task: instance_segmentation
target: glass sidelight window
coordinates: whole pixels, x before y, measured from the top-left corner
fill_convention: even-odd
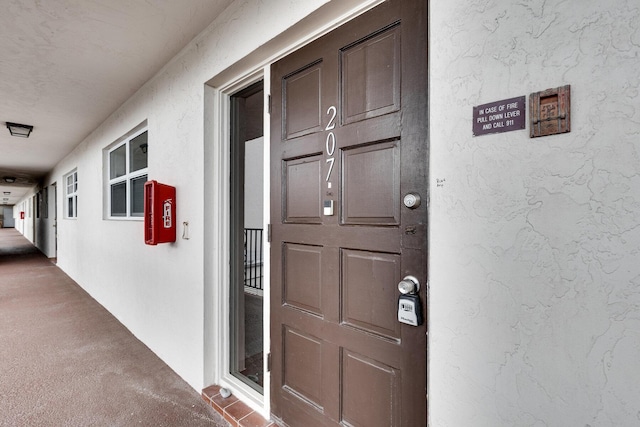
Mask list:
[[[230,373],[261,393],[264,385],[263,352],[263,241],[266,236],[263,232],[263,108],[263,82],[259,82],[231,96],[231,133],[230,156],[231,169],[230,192],[230,312]]]
[[[108,155],[108,211],[110,217],[142,217],[144,213],[144,184],[147,180],[148,150],[148,130],[142,130],[125,139],[122,143],[109,150]]]

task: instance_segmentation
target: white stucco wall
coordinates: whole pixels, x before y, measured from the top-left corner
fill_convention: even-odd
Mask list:
[[[205,121],[212,121],[212,117],[205,117],[205,84],[215,76],[326,4],[328,0],[288,1],[237,0],[216,20],[71,152],[48,176],[43,185],[57,183],[58,265],[116,317],[194,388],[199,391],[211,377],[212,370],[204,346],[210,326],[205,324],[206,297],[217,284],[205,280],[205,263],[211,263],[208,254],[225,248],[205,248],[205,221],[211,221],[211,212],[205,210],[207,191],[205,168],[204,143],[212,139],[205,135]],[[177,187],[178,241],[172,244],[144,245],[142,220],[104,220],[104,149],[145,121],[149,131],[148,178]],[[330,13],[321,13],[308,24],[310,31],[316,31],[337,19],[352,8],[372,1],[343,0],[331,4]],[[65,200],[63,176],[76,168],[78,173],[78,218],[64,219]],[[181,240],[182,224],[189,221],[189,240]],[[289,43],[307,34],[298,27]],[[277,50],[261,56],[278,55]]]
[[[58,182],[58,201],[64,201],[63,175],[74,169],[78,169],[78,219],[63,219],[64,203],[59,203],[58,228],[58,265],[104,306],[191,385],[198,390],[203,387],[203,336],[204,290],[203,273],[204,174],[203,151],[204,85],[211,78],[323,4],[324,0],[298,2],[282,1],[268,2],[237,0],[219,18],[97,129],[57,166],[49,178],[49,182]],[[103,220],[103,149],[146,120],[148,125],[149,139],[149,178],[176,187],[178,239],[174,244],[144,245],[142,220]],[[189,221],[189,240],[181,239],[183,221]]]
[[[455,0],[430,3],[430,163],[431,167],[430,266],[430,417],[432,426],[628,426],[640,424],[640,267],[640,144],[640,23],[640,4],[635,0],[588,1]],[[572,133],[530,140],[528,130],[472,137],[472,106],[523,95],[566,84],[571,84]]]
[[[432,426],[581,426],[634,425],[640,421],[640,371],[634,367],[640,357],[640,227],[640,163],[638,159],[640,63],[640,11],[636,1],[455,0],[430,3],[430,197],[429,412]],[[205,213],[204,83],[322,5],[325,1],[238,1],[86,139],[54,169],[45,185],[58,182],[58,264],[197,390],[203,386],[203,298],[205,283]],[[142,222],[103,220],[103,149],[146,119],[149,132],[149,178],[177,187],[177,223],[190,222],[190,239],[154,247],[143,245]],[[475,137],[471,135],[472,106],[568,84],[572,86],[572,133],[530,140],[527,130]],[[78,169],[78,219],[63,219],[64,174]]]

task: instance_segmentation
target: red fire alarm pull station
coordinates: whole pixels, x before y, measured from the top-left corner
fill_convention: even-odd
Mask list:
[[[21,220],[25,219],[25,213],[26,212],[22,211],[20,213],[20,219],[23,219]]]
[[[167,243],[176,241],[176,191],[175,187],[159,183],[154,180],[145,183],[144,188],[144,217],[145,243],[149,245],[155,245],[159,243]]]

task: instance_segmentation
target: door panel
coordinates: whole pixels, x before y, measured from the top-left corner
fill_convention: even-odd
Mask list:
[[[403,196],[411,191],[427,201],[427,23],[426,2],[419,0],[390,0],[272,65],[271,163],[272,173],[272,295],[271,299],[272,414],[289,426],[426,426],[426,323],[416,327],[397,322],[398,296],[397,284],[408,274],[417,277],[422,285],[419,295],[426,320],[427,212],[426,201],[413,210],[403,206]]]
[[[321,223],[321,199],[322,183],[321,179],[322,163],[322,156],[319,154],[297,159],[285,160],[283,166],[285,177],[285,203],[284,207],[285,213],[285,222],[290,223]]]
[[[399,370],[365,356],[345,349],[342,360],[342,370],[343,382],[342,386],[343,402],[341,418],[346,425],[365,426],[393,426],[396,421],[400,419],[400,374]],[[363,393],[362,384],[369,384],[367,392]]]
[[[397,289],[395,285],[396,278],[400,276],[400,255],[380,253],[357,250],[342,249],[341,286],[341,325],[350,326],[362,332],[379,335],[384,338],[400,340],[400,325],[397,321]]]
[[[342,86],[343,123],[351,123],[400,110],[400,26],[395,24],[341,51],[341,74],[343,78]]]
[[[400,151],[398,142],[394,141],[381,143],[342,150],[342,178],[343,190],[340,198],[344,224],[357,225],[373,224],[382,225],[400,225]]]
[[[323,408],[323,403],[322,382],[317,380],[323,377],[322,364],[322,340],[299,330],[287,327],[283,330],[284,352],[284,367],[283,376],[284,380],[283,385],[290,392],[307,401],[307,403],[314,406],[321,412]],[[304,363],[299,362],[304,359]]]
[[[286,139],[294,138],[321,130],[320,98],[321,94],[322,61],[318,61],[317,63],[311,64],[302,69],[284,77],[282,84],[287,114],[283,123],[284,134],[286,135]]]
[[[321,291],[322,291],[321,273],[322,259],[322,247],[318,246],[304,245],[289,243],[285,243],[283,249],[283,266],[284,274],[282,286],[284,290],[284,297],[282,303],[291,307],[322,317]]]

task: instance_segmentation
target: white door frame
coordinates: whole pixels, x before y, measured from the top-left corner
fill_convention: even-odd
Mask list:
[[[229,319],[230,311],[229,301],[230,297],[229,235],[230,211],[229,191],[230,185],[230,99],[233,94],[263,79],[265,80],[265,117],[264,121],[265,161],[268,166],[269,131],[267,110],[268,106],[268,75],[264,76],[264,71],[261,67],[252,73],[218,88],[206,88],[207,97],[215,111],[212,126],[213,135],[217,141],[205,149],[205,170],[210,169],[213,194],[211,240],[215,248],[211,253],[213,261],[211,273],[214,285],[211,295],[215,314],[207,317],[205,306],[205,320],[213,319],[216,351],[213,357],[215,368],[214,377],[217,384],[230,390],[248,405],[268,419],[269,415],[269,377],[265,375],[264,386],[264,396],[237,378],[230,374],[230,353],[231,339]],[[264,255],[263,285],[264,291],[264,318],[269,320],[269,244],[263,241]],[[269,167],[264,168],[264,230],[269,221]],[[263,322],[264,354],[268,354],[269,344],[268,333],[269,321]],[[263,239],[268,236],[264,232]]]
[[[270,122],[268,112],[270,89],[270,65],[274,62],[376,6],[385,0],[342,0],[338,2],[330,2],[215,77],[205,84],[204,91],[204,199],[205,222],[204,273],[204,385],[216,384],[229,389],[242,401],[268,419],[270,415],[270,378],[266,366],[270,343],[269,327],[270,309],[269,302],[270,252],[269,243],[264,242],[264,343],[265,364],[264,395],[260,394],[252,388],[229,373],[230,341],[229,314],[229,188],[230,99],[231,95],[260,80],[264,80],[265,111],[264,118],[264,207],[265,231],[270,221],[270,178],[269,174],[270,146]],[[268,233],[264,233],[265,241]]]

